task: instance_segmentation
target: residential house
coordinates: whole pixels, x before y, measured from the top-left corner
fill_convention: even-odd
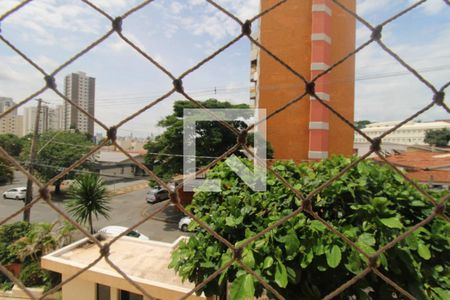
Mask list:
[[[179,299],[194,288],[194,284],[187,282],[182,282],[173,269],[168,268],[171,258],[171,254],[180,241],[187,237],[181,237],[171,244],[162,242],[143,240],[131,237],[122,237],[110,245],[108,258],[134,282],[149,295],[158,299]],[[121,275],[102,258],[94,265],[73,279],[62,286],[62,299],[67,300],[139,300],[147,299],[143,293]],[[56,272],[61,273],[63,281],[67,279],[88,266],[100,256],[100,251],[98,246],[85,238],[45,256],[41,260],[42,268]],[[113,236],[99,235],[97,237],[104,244],[110,242]],[[202,295],[198,296],[194,294],[186,299],[207,299]]]

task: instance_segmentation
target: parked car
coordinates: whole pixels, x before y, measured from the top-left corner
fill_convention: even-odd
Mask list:
[[[165,189],[158,188],[154,188],[147,192],[146,197],[146,202],[150,204],[153,204],[164,200],[169,199],[169,192]]]
[[[128,229],[127,227],[119,226],[107,226],[97,231],[108,235],[116,236],[120,234]],[[149,238],[138,231],[137,230],[133,230],[126,235],[126,236],[133,237],[144,240],[149,240]]]
[[[188,216],[184,216],[186,217],[181,218],[178,225],[179,230],[184,231],[182,232],[186,232],[188,231],[188,227],[191,222],[192,222],[192,218]]]
[[[6,199],[12,199],[21,200],[25,200],[26,196],[26,187],[20,187],[16,188],[13,188],[3,193],[3,198]]]

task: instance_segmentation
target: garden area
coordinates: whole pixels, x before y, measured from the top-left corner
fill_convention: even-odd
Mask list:
[[[61,279],[59,274],[41,269],[40,264],[40,258],[49,253],[70,243],[74,228],[71,224],[64,222],[57,222],[51,223],[39,223],[17,222],[0,226],[0,264],[4,266],[26,286],[32,288],[37,287],[41,288],[43,292],[47,291],[60,283]],[[11,290],[15,284],[4,274],[0,272],[0,292]]]
[[[199,284],[224,266],[231,265],[218,276],[206,283],[198,292],[208,295],[223,295],[229,293],[232,300],[252,299],[264,295],[271,299],[275,298],[254,276],[242,268],[243,263],[269,284],[279,294],[287,299],[321,299],[368,268],[368,273],[338,295],[336,299],[403,299],[404,295],[400,294],[377,275],[374,270],[391,279],[416,299],[428,299],[445,300],[450,299],[450,225],[447,221],[449,216],[445,210],[423,226],[416,228],[410,235],[381,252],[377,251],[418,224],[436,211],[432,203],[403,177],[389,167],[369,160],[361,162],[327,186],[322,185],[356,159],[337,156],[320,162],[295,164],[292,160],[275,162],[271,167],[290,185],[306,196],[323,186],[311,199],[310,206],[305,206],[296,194],[271,173],[267,173],[267,192],[254,192],[224,163],[220,163],[208,173],[207,179],[221,179],[221,193],[207,192],[197,192],[188,210],[241,251],[233,251],[195,222],[191,222],[188,228],[196,233],[187,241],[183,242],[173,254],[171,265],[184,280]],[[448,191],[434,191],[422,185],[425,191],[435,199],[448,199]],[[283,219],[286,221],[253,240],[252,237]],[[346,241],[330,229],[331,227],[342,234]],[[253,162],[242,160],[251,168]],[[373,261],[368,258],[377,253]],[[303,211],[296,213],[303,206]]]

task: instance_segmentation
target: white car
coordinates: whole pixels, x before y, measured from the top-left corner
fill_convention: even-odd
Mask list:
[[[119,226],[106,226],[98,231],[98,232],[113,236],[117,236],[128,229],[127,227]],[[137,230],[133,230],[126,235],[126,236],[133,237],[144,240],[150,240],[149,238],[138,231]]]
[[[150,204],[152,204],[163,201],[167,199],[169,199],[169,193],[168,191],[164,189],[160,189],[154,188],[147,192],[146,197],[146,202]]]
[[[181,218],[178,225],[179,230],[184,231],[182,232],[186,232],[188,231],[188,227],[191,222],[192,222],[192,218],[188,217],[190,216],[186,216],[182,218]]]
[[[13,188],[3,193],[3,198],[6,199],[12,199],[21,200],[25,200],[26,196],[26,187],[20,187],[16,188]]]

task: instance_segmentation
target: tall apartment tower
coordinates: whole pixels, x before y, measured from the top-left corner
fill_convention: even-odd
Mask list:
[[[95,115],[95,78],[89,77],[83,72],[79,72],[77,73],[73,73],[65,77],[65,96],[92,115]],[[66,131],[73,128],[85,133],[94,134],[94,122],[83,113],[66,101],[64,105],[65,122],[64,127]]]
[[[17,114],[17,108],[0,119],[0,134],[6,134],[10,133],[19,136],[23,136],[23,116]],[[6,111],[16,104],[15,103],[12,98],[4,97],[0,97],[0,114]]]
[[[355,49],[355,19],[329,0],[304,0],[302,1],[288,1],[261,18],[258,38],[260,43],[299,73],[309,80]],[[326,158],[334,154],[352,155],[353,151],[353,130],[331,113],[318,100],[308,96],[292,105],[267,121],[267,137],[274,149],[275,159],[292,159],[296,161],[314,160]],[[252,51],[252,69],[251,80],[256,83],[251,95],[256,107],[266,109],[268,115],[305,92],[305,85],[300,79],[262,50]],[[354,112],[354,58],[352,57],[326,75],[316,81],[315,90],[317,95],[349,120],[353,122]],[[264,10],[277,3],[277,0],[261,0],[261,9]],[[354,11],[355,0],[341,0],[343,4]]]
[[[25,107],[24,110],[24,135],[29,134],[34,132],[35,123],[37,114],[37,106],[32,106],[34,107]],[[49,126],[49,112],[50,110],[48,106],[42,104],[40,113],[39,122],[38,133],[42,133],[50,129]]]
[[[65,122],[64,115],[64,105],[57,105],[56,107],[50,108],[49,107],[48,116],[48,129],[51,130],[56,131],[63,130],[65,129],[64,120]]]

